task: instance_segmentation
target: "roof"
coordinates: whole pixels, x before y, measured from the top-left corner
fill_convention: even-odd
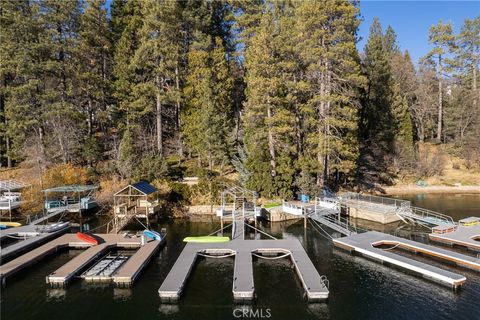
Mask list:
[[[153,193],[157,191],[157,189],[153,186],[146,182],[142,181],[136,183],[131,185],[134,188],[143,193],[147,195]]]
[[[119,195],[120,196],[127,196],[125,195],[121,195],[122,192],[130,188],[132,188],[144,195],[148,195],[153,193],[157,191],[155,187],[144,181],[141,181],[134,184],[131,184],[123,188],[119,191],[115,193],[115,196]],[[135,195],[131,195],[129,196],[133,196]]]
[[[18,190],[28,186],[28,185],[22,182],[15,180],[0,180],[0,191],[5,191]]]
[[[66,186],[55,187],[42,190],[44,192],[54,193],[55,192],[84,192],[93,190],[97,188],[96,186],[92,185],[64,185]]]

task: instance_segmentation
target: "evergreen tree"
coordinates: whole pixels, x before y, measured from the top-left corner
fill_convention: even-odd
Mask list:
[[[36,52],[40,29],[35,17],[38,13],[38,5],[27,1],[1,1],[0,6],[0,104],[0,133],[1,152],[0,165],[4,162],[10,168],[15,162],[23,159],[23,148],[27,139],[34,133],[40,133],[41,113],[36,95],[38,88],[38,73],[39,69],[36,65],[39,61],[40,52]]]
[[[78,46],[76,51],[77,61],[77,75],[78,79],[77,88],[77,103],[81,105],[81,110],[84,114],[87,121],[87,140],[84,146],[84,152],[97,155],[98,150],[100,150],[100,142],[94,135],[98,128],[98,123],[107,121],[106,113],[107,109],[107,100],[110,94],[110,56],[111,48],[109,28],[104,7],[105,1],[89,0],[80,20],[78,40]],[[88,163],[92,162],[91,156]]]
[[[183,129],[187,146],[203,159],[207,159],[209,170],[213,170],[214,164],[219,161],[223,164],[228,158],[230,146],[231,118],[231,99],[232,81],[225,58],[225,51],[220,38],[213,38],[198,31],[196,40],[191,46],[188,56],[188,73],[185,91],[187,106],[184,114]]]
[[[180,28],[180,13],[178,3],[171,1],[159,1],[150,0],[142,2],[143,25],[139,32],[139,44],[135,52],[132,62],[135,72],[135,84],[133,90],[133,95],[136,99],[131,104],[143,114],[155,114],[155,137],[156,143],[155,150],[158,155],[163,156],[164,139],[163,126],[163,115],[165,106],[173,103],[178,92],[175,87],[175,70],[178,63],[179,47],[177,33]]]
[[[315,170],[317,177],[317,185],[322,186],[333,176],[336,183],[343,177],[343,181],[352,176],[355,171],[359,150],[357,138],[357,122],[359,101],[358,88],[364,85],[365,79],[361,74],[358,56],[355,46],[357,29],[359,24],[358,9],[354,4],[348,1],[325,1],[321,2],[305,1],[299,3],[295,17],[298,24],[297,30],[299,54],[305,69],[302,80],[303,89],[306,99],[302,107],[306,116],[306,121],[309,125],[306,150],[315,152],[316,158]]]
[[[449,59],[445,57],[451,51],[454,46],[454,40],[453,29],[451,23],[446,24],[441,21],[436,25],[432,26],[429,31],[429,43],[433,45],[433,49],[427,54],[427,58],[436,60],[438,83],[438,105],[437,128],[437,133],[436,137],[438,141],[442,140],[443,110],[443,88],[444,66],[445,62],[450,63]]]

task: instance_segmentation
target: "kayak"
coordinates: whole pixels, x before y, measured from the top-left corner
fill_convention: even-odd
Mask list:
[[[146,229],[143,232],[144,236],[145,236],[154,240],[161,241],[162,239],[162,238],[161,234],[155,231]]]
[[[81,232],[77,232],[76,234],[77,238],[83,241],[97,246],[98,242],[95,238],[90,235]]]
[[[0,230],[7,229],[8,227],[4,225],[0,225]]]
[[[184,242],[201,243],[218,243],[231,241],[229,237],[209,236],[200,236],[198,237],[187,237],[183,239]]]
[[[0,221],[0,225],[2,226],[9,227],[20,227],[21,225],[20,223],[16,222],[4,222]]]

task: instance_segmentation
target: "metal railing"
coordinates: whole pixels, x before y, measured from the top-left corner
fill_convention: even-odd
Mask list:
[[[422,208],[416,207],[411,207],[406,210],[399,210],[398,213],[399,215],[427,223],[435,225],[444,224],[450,224],[455,225],[453,218],[447,215],[443,214],[430,210]]]
[[[282,210],[283,212],[295,215],[303,215],[304,213],[304,209],[305,209],[303,205],[298,205],[283,201],[282,204]]]
[[[410,201],[397,199],[386,197],[370,195],[366,195],[357,193],[344,193],[339,196],[339,201],[349,200],[353,200],[359,202],[359,201],[388,206],[392,206],[405,208],[406,207],[410,207],[411,203]]]

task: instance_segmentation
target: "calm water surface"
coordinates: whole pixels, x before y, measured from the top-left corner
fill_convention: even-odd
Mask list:
[[[45,282],[45,277],[80,252],[74,250],[50,257],[7,282],[1,293],[1,320],[27,319],[235,319],[233,311],[240,308],[262,311],[264,316],[270,314],[272,319],[480,319],[480,274],[456,267],[438,265],[466,276],[467,281],[463,289],[456,293],[447,288],[421,279],[333,248],[330,241],[309,227],[305,232],[303,222],[264,224],[263,228],[278,237],[299,239],[320,273],[326,275],[330,281],[330,297],[327,303],[308,304],[304,301],[302,288],[290,263],[285,259],[271,261],[254,260],[255,289],[258,296],[254,304],[247,306],[232,304],[232,293],[233,258],[200,260],[191,276],[181,301],[178,305],[161,304],[156,292],[184,246],[181,240],[188,235],[205,235],[219,228],[218,224],[175,221],[162,221],[157,228],[166,227],[168,231],[167,244],[149,265],[132,289],[119,289],[114,287],[87,284],[80,280],[73,281],[67,289],[50,289]],[[425,195],[421,196],[401,196],[417,205],[449,214],[458,219],[473,215],[480,216],[480,195]],[[391,228],[383,231],[395,230],[396,226]]]

